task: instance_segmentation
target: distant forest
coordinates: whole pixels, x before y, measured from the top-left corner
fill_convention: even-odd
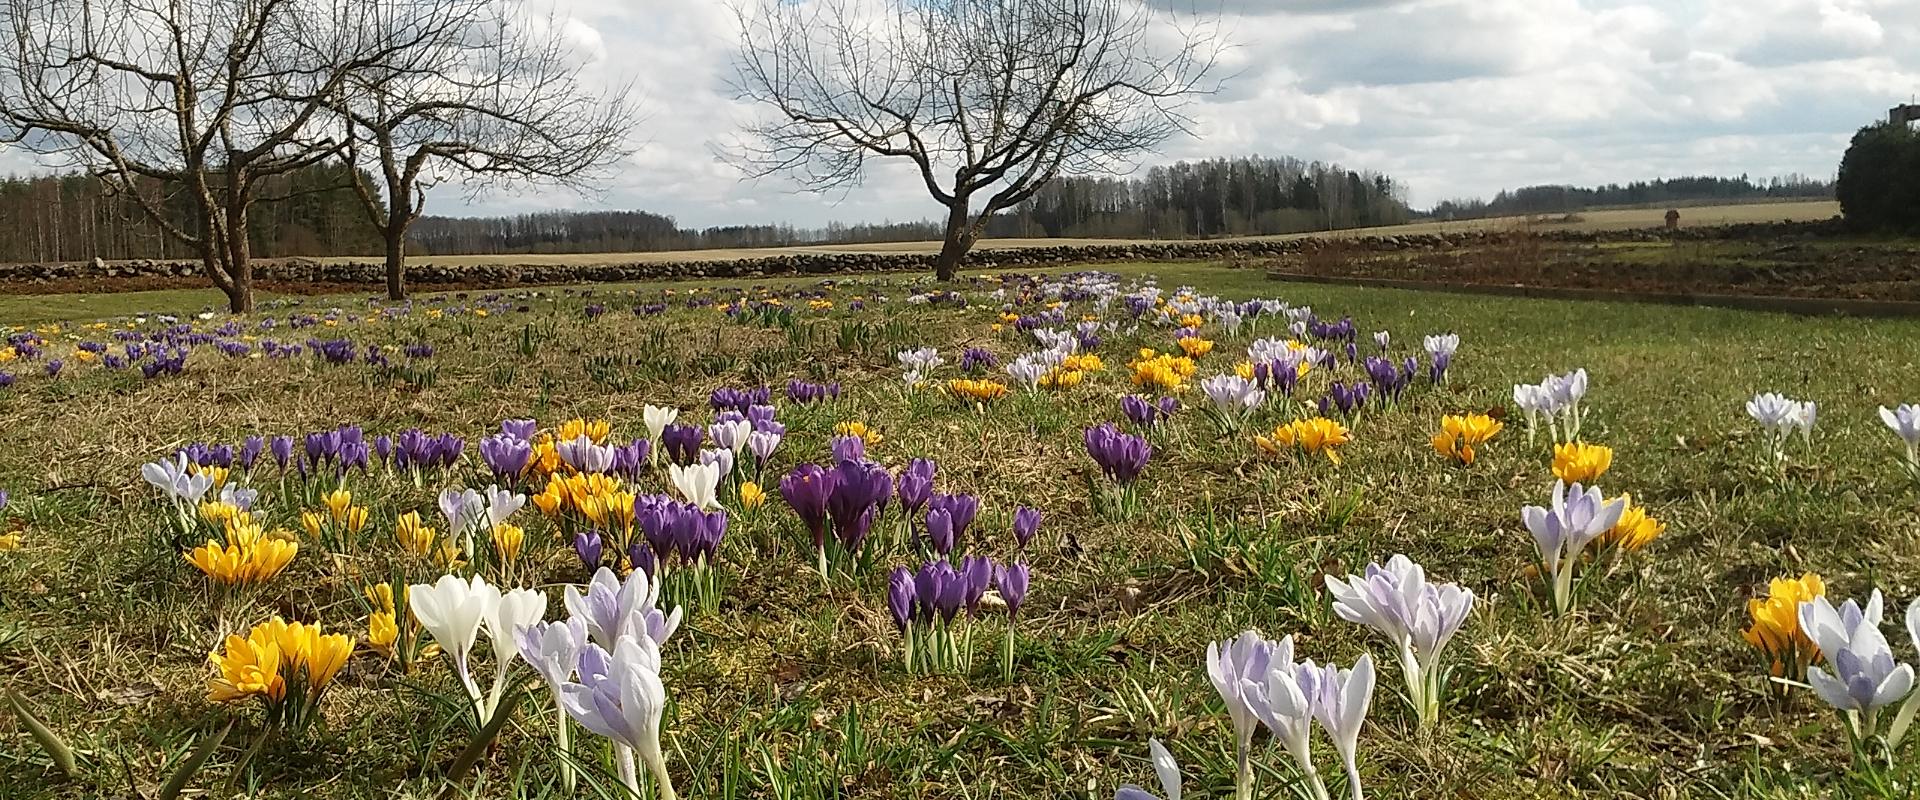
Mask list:
[[[1571,212],[1605,206],[1833,196],[1833,182],[1794,175],[1771,179],[1688,177],[1592,187],[1536,186],[1501,192],[1491,200],[1447,201],[1421,216],[1406,207],[1400,186],[1386,175],[1290,158],[1251,157],[1174,163],[1131,176],[1062,178],[989,224],[988,236],[1182,239],[1391,225],[1416,217],[1453,218]],[[581,253],[753,247],[939,239],[941,227],[933,220],[801,228],[785,225],[742,225],[683,229],[672,217],[643,211],[557,211],[498,217],[424,217],[412,228],[410,250],[417,254]],[[110,194],[97,179],[77,174],[0,179],[0,262],[40,262],[192,257],[192,250],[171,239],[143,213],[134,198]],[[321,165],[273,181],[251,213],[250,234],[255,255],[263,257],[369,255],[380,251],[380,237],[369,224],[341,166]],[[145,194],[172,213],[171,222],[190,231],[197,226],[186,203],[168,202],[169,188],[155,183]]]
[[[1750,200],[1800,198],[1831,198],[1835,196],[1835,181],[1791,173],[1762,181],[1743,175],[1737,178],[1694,176],[1587,187],[1560,185],[1540,185],[1502,191],[1490,201],[1476,199],[1444,201],[1429,211],[1429,216],[1438,219],[1465,219],[1533,214],[1568,213],[1603,207],[1655,205],[1682,202],[1728,202]]]

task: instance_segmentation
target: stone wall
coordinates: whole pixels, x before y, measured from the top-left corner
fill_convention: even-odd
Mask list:
[[[976,250],[969,258],[968,268],[1020,268],[1101,262],[1258,259],[1334,248],[1376,252],[1468,248],[1501,243],[1521,235],[1557,242],[1659,241],[1665,239],[1743,239],[1826,236],[1842,230],[1837,219],[1819,222],[1753,223],[1719,227],[1601,231],[1469,231],[1275,239],[1205,240]],[[732,260],[696,260],[585,264],[538,263],[453,266],[411,263],[407,279],[413,285],[526,285],[694,278],[731,278],[794,275],[931,270],[936,257],[930,253],[848,253],[801,253]],[[203,268],[198,262],[163,261],[96,262],[0,265],[0,282],[17,283],[102,279],[174,279],[202,277]],[[326,262],[298,258],[255,261],[256,281],[376,285],[384,283],[383,266],[377,261]]]

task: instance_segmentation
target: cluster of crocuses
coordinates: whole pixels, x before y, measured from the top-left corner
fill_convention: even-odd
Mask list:
[[[864,567],[869,558],[865,545],[873,528],[894,494],[894,477],[881,465],[864,457],[863,438],[856,436],[843,436],[835,441],[836,464],[830,468],[811,463],[801,463],[780,480],[780,495],[800,518],[810,534],[818,568],[823,580],[830,574],[828,542],[829,531],[837,546],[834,560]]]
[[[1135,484],[1151,458],[1154,448],[1142,437],[1122,432],[1112,423],[1103,423],[1083,430],[1083,442],[1085,449],[1107,480],[1101,506],[1117,516],[1129,516],[1139,508]]]
[[[1206,656],[1207,675],[1226,706],[1236,740],[1236,799],[1250,800],[1254,795],[1253,741],[1263,725],[1286,750],[1300,773],[1300,780],[1313,800],[1327,800],[1330,794],[1312,755],[1312,730],[1316,722],[1327,735],[1344,769],[1349,795],[1356,800],[1363,798],[1357,763],[1358,739],[1371,702],[1376,677],[1371,655],[1362,654],[1351,669],[1295,659],[1295,645],[1291,635],[1272,643],[1251,629],[1230,640],[1208,645]]]
[[[1007,622],[1001,656],[1002,676],[1012,678],[1015,641],[1014,624],[1030,584],[1030,572],[1025,560],[1000,565],[986,555],[969,555],[955,559],[947,556],[931,558],[916,571],[903,566],[895,568],[889,578],[887,602],[894,621],[904,638],[903,665],[908,672],[969,672],[972,664],[972,625],[961,626],[959,615],[963,609],[970,620],[977,620],[988,589],[994,589],[1006,610]]]
[[[1581,403],[1589,385],[1586,369],[1581,368],[1562,375],[1549,375],[1537,384],[1515,384],[1512,395],[1515,404],[1523,413],[1526,421],[1529,444],[1534,443],[1540,423],[1545,422],[1553,442],[1572,442],[1578,440],[1584,415]]]
[[[1765,434],[1765,442],[1770,459],[1776,463],[1785,460],[1785,445],[1797,430],[1804,444],[1810,446],[1817,415],[1817,406],[1815,402],[1793,400],[1777,393],[1760,393],[1746,403],[1746,411],[1761,427]]]
[[[663,612],[657,605],[658,588],[643,571],[633,571],[623,583],[604,567],[595,572],[584,593],[570,584],[563,593],[568,620],[544,621],[549,602],[545,593],[519,588],[503,592],[480,577],[465,579],[446,574],[433,584],[414,584],[406,593],[412,613],[449,658],[482,727],[497,713],[515,660],[524,660],[548,685],[556,707],[555,734],[566,783],[573,785],[574,746],[569,735],[569,718],[612,743],[617,774],[625,791],[639,797],[640,785],[636,754],[654,778],[662,800],[675,798],[659,737],[667,697],[661,677],[660,649],[678,629],[682,611]],[[491,641],[494,671],[491,690],[483,692],[471,666],[471,655],[481,632]]]

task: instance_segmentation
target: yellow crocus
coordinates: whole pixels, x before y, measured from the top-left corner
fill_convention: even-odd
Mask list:
[[[397,519],[396,526],[396,538],[403,551],[418,556],[424,556],[432,553],[437,536],[436,530],[424,524],[418,512],[408,512]]]
[[[990,380],[954,379],[948,385],[950,392],[957,397],[980,403],[988,402],[1005,397],[1010,389],[1003,383]]]
[[[209,681],[208,694],[210,700],[216,702],[232,702],[258,696],[277,702],[285,696],[285,683],[280,673],[281,653],[277,644],[270,639],[260,640],[231,635],[226,638],[224,651],[209,653],[209,660],[218,673]]]
[[[348,508],[343,519],[345,530],[350,533],[358,533],[364,529],[369,517],[369,510],[363,506],[354,506]]]
[[[23,540],[23,536],[22,532],[17,530],[0,536],[0,552],[4,552],[16,550],[22,546]]]
[[[340,523],[344,521],[352,505],[353,498],[351,492],[344,488],[339,488],[324,496],[323,503],[335,523]]]
[[[1255,444],[1269,453],[1278,454],[1285,450],[1297,448],[1305,451],[1311,455],[1324,453],[1335,466],[1342,463],[1337,447],[1351,443],[1350,431],[1338,422],[1322,417],[1315,417],[1308,419],[1298,420],[1276,427],[1271,436],[1255,436]]]
[[[1467,415],[1448,415],[1442,418],[1442,431],[1434,435],[1432,442],[1438,454],[1470,466],[1477,458],[1475,447],[1484,443],[1504,428],[1503,423],[1483,414]]]
[[[230,475],[230,471],[226,468],[215,466],[206,466],[204,467],[193,467],[192,470],[197,474],[205,476],[211,479],[213,488],[217,490],[225,485]]]
[[[834,433],[838,436],[855,436],[861,438],[869,446],[879,445],[884,439],[877,428],[873,428],[860,421],[844,421],[835,426]]]
[[[239,508],[229,503],[215,500],[201,502],[198,508],[201,519],[211,525],[221,527],[241,513]]]
[[[496,552],[500,555],[503,562],[511,564],[517,560],[523,546],[525,537],[524,529],[506,522],[494,527],[492,533],[492,542]]]
[[[1085,373],[1081,371],[1062,368],[1055,368],[1042,375],[1038,383],[1042,388],[1065,389],[1076,387],[1082,383]]]
[[[1821,657],[1818,648],[1800,627],[1798,611],[1800,605],[1824,594],[1824,582],[1817,574],[1809,572],[1798,578],[1775,578],[1770,583],[1767,597],[1749,600],[1748,607],[1752,625],[1743,632],[1743,638],[1769,658],[1771,675],[1804,683],[1808,666]]]
[[[1214,348],[1214,342],[1203,338],[1189,336],[1178,339],[1177,344],[1188,357],[1196,359],[1206,355]]]
[[[535,506],[545,515],[550,518],[555,517],[564,503],[565,497],[560,488],[554,484],[550,483],[546,490],[532,496],[531,499]]]
[[[748,511],[756,510],[765,505],[767,498],[765,491],[755,482],[748,481],[741,483],[738,492],[741,508]]]
[[[398,638],[398,630],[395,613],[381,611],[370,613],[368,620],[368,643],[371,648],[383,654],[390,654],[394,643]]]
[[[1610,467],[1613,455],[1609,447],[1578,442],[1570,442],[1555,446],[1552,472],[1557,478],[1568,483],[1589,483],[1606,473]]]
[[[1624,502],[1626,508],[1617,524],[1601,536],[1599,541],[1604,546],[1616,546],[1625,551],[1631,552],[1641,549],[1664,532],[1666,526],[1648,515],[1644,506],[1635,505],[1630,494],[1623,494],[1620,499]]]
[[[1105,366],[1103,361],[1098,355],[1090,353],[1078,353],[1067,356],[1062,362],[1061,368],[1086,372],[1096,372],[1103,371]]]
[[[557,432],[557,441],[572,441],[584,435],[596,444],[603,443],[610,433],[610,423],[604,419],[595,419],[575,418],[562,423]]]

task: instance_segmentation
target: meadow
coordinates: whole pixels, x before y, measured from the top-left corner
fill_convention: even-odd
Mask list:
[[[462,647],[407,611],[446,574],[539,594],[547,621],[573,616],[562,586],[653,573],[662,616],[678,607],[678,629],[605,642],[620,670],[647,661],[661,688],[660,765],[682,798],[1112,798],[1127,783],[1163,796],[1148,740],[1165,745],[1190,797],[1319,797],[1283,741],[1249,718],[1242,684],[1215,689],[1207,648],[1250,631],[1291,642],[1293,658],[1376,670],[1351,769],[1373,797],[1906,797],[1920,780],[1914,743],[1850,742],[1847,724],[1792,666],[1855,670],[1853,654],[1785,653],[1787,681],[1769,679],[1769,657],[1743,636],[1771,581],[1817,573],[1831,602],[1885,592],[1884,637],[1896,662],[1920,661],[1902,621],[1920,590],[1920,483],[1878,409],[1916,401],[1917,321],[1802,318],[1725,310],[1494,298],[1279,283],[1215,264],[1135,264],[1082,273],[973,274],[953,288],[912,277],[545,288],[426,296],[398,306],[359,295],[273,299],[249,319],[202,313],[196,294],[164,292],[109,301],[14,297],[0,397],[0,686],[26,714],[0,703],[0,797],[620,797],[629,774],[610,738],[560,718],[530,649],[483,632],[471,652],[472,692],[453,666]],[[1328,584],[1399,554],[1473,597],[1445,652],[1420,652],[1445,689],[1409,688],[1398,643],[1340,613]],[[1559,470],[1643,510],[1649,521],[1543,570],[1522,507],[1552,505]],[[1612,451],[1555,460],[1556,428],[1531,431],[1514,389],[1584,369],[1578,439]],[[821,548],[807,525],[807,483],[830,471],[843,487],[887,477],[884,496],[835,501]],[[1777,413],[1770,433],[1745,408],[1762,391],[1819,404],[1805,437]],[[1360,796],[1333,738],[1302,721],[1330,796]],[[1505,424],[1466,459],[1441,435],[1448,414]],[[235,656],[281,653],[282,695]],[[282,631],[244,638],[272,618],[323,626],[298,647]],[[1128,454],[1092,456],[1126,436],[1152,449],[1132,481]],[[1216,406],[1203,382],[1245,373],[1239,399]],[[765,460],[724,440],[783,430]],[[241,563],[196,567],[189,555],[226,544]],[[1457,352],[1437,371],[1426,337],[1458,335]],[[971,595],[922,603],[922,575]],[[979,580],[977,555],[1026,575]],[[633,769],[643,797],[662,797],[648,765]],[[1546,583],[1556,567],[1577,578],[1560,599]],[[903,626],[895,569],[908,570]],[[1244,759],[1235,726],[1257,726]],[[284,468],[271,441],[291,436]]]

